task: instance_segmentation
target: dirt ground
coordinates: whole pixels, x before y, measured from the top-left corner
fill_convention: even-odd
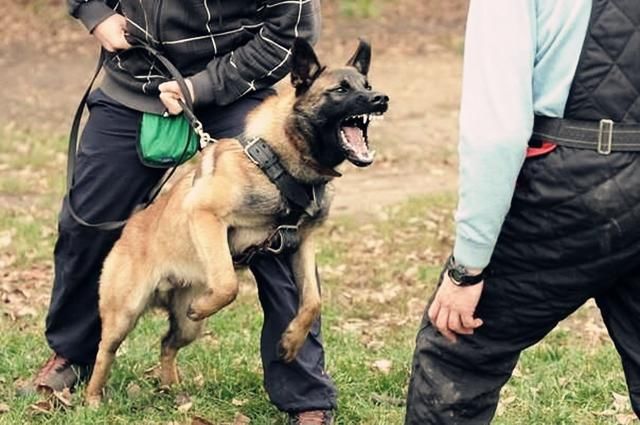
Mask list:
[[[372,142],[379,147],[378,161],[371,168],[361,171],[346,166],[345,177],[337,183],[336,212],[354,212],[381,208],[409,197],[435,191],[454,190],[456,183],[456,126],[461,68],[461,43],[467,0],[401,0],[392,2],[381,0],[373,3],[370,17],[347,16],[342,9],[347,2],[324,1],[323,37],[318,47],[320,58],[329,63],[338,63],[348,58],[360,35],[372,41],[374,54],[371,77],[374,87],[389,94],[392,106],[385,120],[372,131]],[[79,24],[66,17],[62,0],[34,2],[0,0],[4,12],[0,20],[0,80],[4,89],[0,91],[0,128],[8,126],[59,135],[66,134],[76,105],[95,65],[97,45]]]

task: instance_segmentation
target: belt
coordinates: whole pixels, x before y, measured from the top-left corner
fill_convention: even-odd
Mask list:
[[[587,121],[564,119],[536,116],[532,138],[533,142],[550,141],[559,145],[575,148],[596,150],[600,154],[607,155],[614,151],[640,151],[640,124],[627,124],[615,123],[607,118],[599,121]]]

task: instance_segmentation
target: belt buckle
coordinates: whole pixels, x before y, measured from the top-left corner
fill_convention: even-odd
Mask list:
[[[613,120],[609,119],[602,119],[600,121],[598,137],[597,152],[602,155],[608,155],[612,152],[612,148],[613,130],[614,124]]]
[[[258,137],[256,137],[250,141],[244,148],[244,151],[246,155],[250,160],[250,161],[259,166],[259,162],[253,157],[249,150],[250,149],[261,139]]]

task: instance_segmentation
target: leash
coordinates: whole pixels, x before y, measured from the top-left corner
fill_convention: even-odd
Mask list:
[[[65,200],[69,213],[76,222],[84,226],[106,231],[118,229],[124,226],[128,219],[117,221],[110,221],[98,223],[89,223],[78,215],[73,208],[71,198],[71,191],[73,184],[73,177],[76,166],[77,153],[79,145],[79,130],[87,99],[100,72],[106,59],[105,49],[101,49],[97,65],[89,84],[82,97],[74,116],[70,133],[67,157],[66,195]],[[162,64],[171,76],[177,83],[184,97],[184,102],[181,98],[178,101],[188,122],[200,139],[200,149],[216,141],[204,129],[203,124],[198,119],[193,111],[193,99],[184,78],[176,67],[164,56],[158,51],[141,40],[137,40],[138,44],[133,45],[129,50],[143,50],[149,53]],[[150,191],[145,202],[134,207],[133,211],[146,208],[154,201],[168,181],[175,174],[178,164],[169,170],[165,175]],[[189,144],[187,140],[180,158],[177,162],[180,164],[187,153]]]
[[[238,139],[246,156],[261,170],[278,189],[288,204],[286,215],[278,220],[278,226],[262,243],[252,246],[233,258],[235,265],[247,265],[256,254],[263,253],[279,254],[295,250],[299,245],[298,227],[304,216],[316,217],[321,210],[320,204],[325,193],[326,184],[311,185],[300,183],[285,169],[275,151],[261,138],[257,137],[250,140],[241,135]],[[128,220],[94,223],[90,223],[80,217],[72,207],[71,196],[78,147],[80,125],[87,99],[106,59],[106,52],[102,48],[96,69],[76,111],[70,133],[67,169],[67,192],[65,198],[68,210],[75,221],[84,226],[101,230],[115,230],[124,226]],[[193,111],[193,99],[186,83],[179,71],[169,60],[158,51],[141,40],[128,50],[145,50],[161,63],[179,86],[185,100],[178,99],[184,115],[200,140],[200,150],[216,140],[207,133]],[[147,201],[135,207],[133,211],[146,208],[155,200],[162,188],[173,175],[179,165],[170,169],[159,183],[150,190]],[[188,140],[181,158],[183,158],[188,148]]]

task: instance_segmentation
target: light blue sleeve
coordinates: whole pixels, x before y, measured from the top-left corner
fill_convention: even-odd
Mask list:
[[[459,198],[456,216],[456,233],[454,256],[459,263],[471,268],[483,268],[488,264],[505,217],[509,209],[519,171],[525,159],[527,144],[532,132],[534,114],[532,93],[533,71],[536,49],[536,0],[471,0],[466,31],[462,95],[459,130]]]

